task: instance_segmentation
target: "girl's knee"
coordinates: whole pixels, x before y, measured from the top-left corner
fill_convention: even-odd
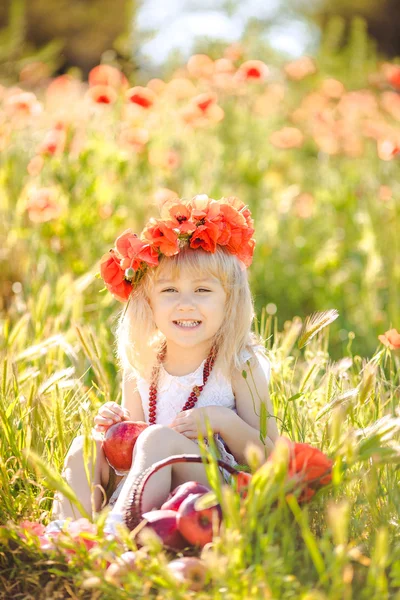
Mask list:
[[[73,439],[66,456],[65,459],[65,463],[66,463],[75,457],[79,456],[83,456],[84,442],[84,435],[79,435]]]
[[[165,449],[176,445],[182,437],[182,435],[166,425],[151,425],[141,432],[137,439],[135,446],[141,447],[150,445],[161,446]]]
[[[85,459],[85,435],[79,435],[73,439],[64,461],[64,468],[70,467],[79,463],[83,463]],[[105,458],[104,452],[102,449],[101,441],[95,440],[96,448],[95,456],[92,452],[93,448],[89,449],[89,455],[87,461],[89,465],[92,464],[94,458],[96,455],[96,464],[99,465],[102,475],[102,480],[104,477],[109,478],[105,472],[108,470],[109,466]]]

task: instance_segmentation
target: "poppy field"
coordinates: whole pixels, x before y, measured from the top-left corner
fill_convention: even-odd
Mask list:
[[[167,77],[129,81],[116,65],[98,65],[84,82],[64,74],[35,87],[27,81],[0,87],[0,598],[244,598],[322,600],[400,599],[400,297],[400,182],[400,65],[379,59],[354,40],[340,54],[326,42],[315,56],[288,61],[255,59],[247,47],[233,43],[217,57],[198,53]],[[114,360],[114,334],[120,307],[98,276],[101,258],[125,229],[136,231],[170,198],[189,198],[201,193],[213,198],[235,197],[250,207],[255,223],[256,248],[249,275],[256,308],[256,329],[265,340],[272,371],[269,390],[282,438],[268,461],[253,448],[248,448],[248,464],[237,483],[219,487],[214,454],[207,465],[211,491],[204,504],[218,501],[223,518],[210,543],[175,552],[150,531],[142,528],[113,540],[103,533],[105,511],[93,519],[87,514],[56,536],[46,532],[56,489],[78,501],[61,476],[63,460],[74,437],[85,434],[88,465],[95,450],[90,438],[94,415],[104,401],[121,401],[121,375]],[[261,414],[260,427],[264,432],[268,415]]]

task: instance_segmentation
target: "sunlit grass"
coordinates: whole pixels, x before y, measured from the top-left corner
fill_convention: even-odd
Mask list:
[[[398,357],[379,347],[373,357],[367,360],[349,352],[338,361],[329,359],[328,327],[321,329],[303,350],[298,347],[303,324],[296,318],[279,332],[276,317],[263,318],[263,331],[272,367],[270,390],[280,432],[294,440],[310,443],[335,458],[332,484],[319,492],[308,506],[298,506],[294,495],[287,499],[283,463],[265,464],[254,477],[247,497],[243,502],[230,486],[218,491],[224,512],[224,527],[212,546],[204,549],[201,554],[210,568],[211,578],[204,596],[218,597],[227,592],[235,599],[257,593],[285,599],[317,589],[322,598],[370,598],[394,589],[399,577],[398,568],[399,555],[398,536],[400,416],[396,405],[400,389]],[[8,351],[2,362],[1,392],[0,475],[0,520],[10,526],[9,534],[2,533],[3,541],[9,538],[0,557],[3,573],[12,573],[15,565],[19,565],[18,575],[13,575],[18,590],[33,591],[42,579],[55,589],[78,585],[112,595],[111,585],[103,581],[107,556],[117,556],[124,548],[104,539],[100,529],[97,549],[79,551],[79,557],[65,568],[63,556],[51,563],[33,544],[20,543],[11,525],[25,519],[48,523],[54,489],[69,493],[60,475],[65,454],[73,438],[79,433],[90,435],[93,413],[106,398],[119,399],[112,391],[118,389],[119,374],[115,377],[108,364],[109,352],[104,337],[76,323],[74,328],[61,334],[54,344],[38,344],[34,331],[21,328],[13,336],[15,348],[25,347],[24,356]],[[177,586],[166,574],[159,544],[150,540],[143,550],[145,556],[139,575],[133,573],[126,579],[125,592],[115,591],[115,597],[121,597],[130,590],[139,597],[139,584],[158,590],[166,597],[183,597]],[[136,549],[135,539],[126,538],[130,549]],[[90,388],[81,382],[88,374],[90,378]]]

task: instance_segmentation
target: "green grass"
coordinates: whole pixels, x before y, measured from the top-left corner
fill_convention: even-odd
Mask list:
[[[281,460],[263,465],[254,477],[248,497],[244,502],[230,487],[220,490],[224,515],[224,529],[212,546],[203,550],[202,555],[210,568],[210,581],[199,597],[242,597],[358,599],[392,597],[399,582],[400,549],[398,544],[399,468],[399,420],[397,404],[400,389],[398,357],[381,347],[368,362],[350,351],[339,361],[331,361],[328,351],[329,327],[322,328],[301,351],[297,343],[302,327],[298,320],[288,323],[284,332],[276,331],[276,318],[268,317],[261,332],[266,338],[272,369],[270,391],[276,412],[280,431],[294,440],[308,442],[335,458],[332,484],[319,492],[309,505],[299,507],[294,496],[286,500],[285,469]],[[3,545],[0,557],[2,584],[9,593],[39,597],[40,590],[62,590],[66,597],[139,597],[143,587],[167,598],[188,597],[166,572],[166,557],[157,541],[147,540],[139,573],[132,573],[126,580],[124,592],[103,581],[107,559],[122,552],[123,546],[104,539],[99,523],[98,546],[90,551],[84,549],[67,565],[62,555],[48,555],[39,552],[33,541],[21,544],[16,534],[21,518],[48,522],[54,489],[60,489],[63,458],[72,439],[80,430],[89,433],[92,413],[105,398],[110,398],[119,385],[108,365],[106,345],[100,333],[76,328],[63,334],[55,346],[38,344],[22,330],[15,335],[14,344],[25,346],[25,357],[18,360],[10,354],[3,364],[1,383],[0,484],[0,519],[10,530],[2,533]],[[77,363],[82,373],[91,373],[92,387],[85,390],[81,378],[74,376]],[[127,548],[136,549],[135,539],[126,537]],[[66,348],[73,349],[75,364],[66,352]],[[69,339],[69,345],[62,347],[61,340]]]

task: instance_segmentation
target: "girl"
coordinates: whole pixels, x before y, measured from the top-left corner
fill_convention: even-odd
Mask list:
[[[75,439],[65,461],[64,476],[89,512],[101,510],[101,487],[107,489],[107,499],[113,508],[107,518],[106,530],[115,532],[115,524],[122,521],[122,510],[136,477],[155,462],[175,454],[200,454],[197,439],[199,431],[206,435],[206,419],[210,424],[221,458],[233,465],[246,462],[245,449],[250,442],[268,455],[279,433],[268,393],[270,367],[261,344],[251,330],[254,311],[245,268],[251,264],[255,244],[253,223],[249,209],[235,197],[215,201],[203,195],[194,197],[191,201],[174,200],[163,205],[160,220],[151,219],[139,238],[128,229],[116,241],[115,248],[101,259],[100,269],[107,288],[117,299],[129,303],[119,321],[116,334],[118,359],[123,371],[122,407],[111,401],[102,406],[94,420],[96,432],[104,432],[113,424],[121,420],[145,421],[151,425],[140,434],[135,445],[130,474],[115,474],[107,462],[98,441],[93,483],[95,492],[92,499],[92,483],[87,481],[83,458],[83,437]],[[143,509],[147,511],[160,506],[174,487],[190,479],[208,484],[204,467],[200,464],[176,464],[159,470],[147,483],[143,498]],[[53,516],[60,519],[80,516],[66,498],[58,494],[54,502]],[[261,402],[265,404],[269,418],[266,438],[261,440],[259,415]]]

